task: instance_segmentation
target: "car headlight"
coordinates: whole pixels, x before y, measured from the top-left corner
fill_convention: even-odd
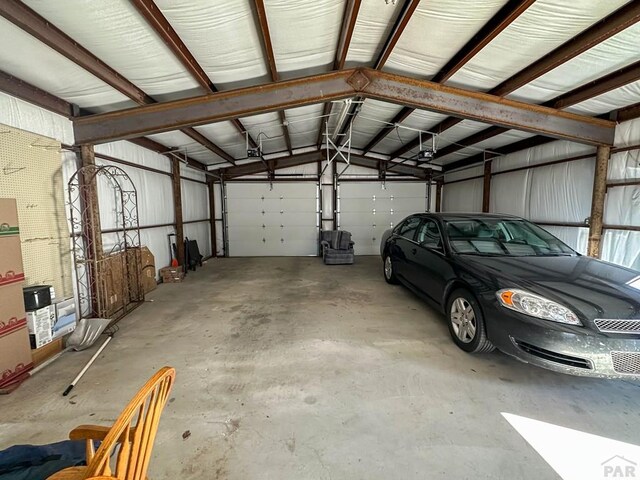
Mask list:
[[[502,306],[530,316],[562,323],[576,325],[582,325],[579,319],[569,308],[540,296],[522,290],[514,289],[503,289],[495,293]]]

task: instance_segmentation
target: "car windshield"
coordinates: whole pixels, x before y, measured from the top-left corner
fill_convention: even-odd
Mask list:
[[[527,221],[521,219],[479,218],[477,219],[453,219],[445,221],[445,230],[451,247],[454,252],[461,254],[488,256],[556,256],[575,255],[575,252],[561,241],[541,228]]]

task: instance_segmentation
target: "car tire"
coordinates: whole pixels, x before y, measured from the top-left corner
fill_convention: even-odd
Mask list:
[[[486,332],[486,328],[482,311],[475,297],[467,289],[457,289],[450,294],[447,303],[446,313],[449,330],[454,343],[463,350],[470,353],[487,353],[493,351],[495,348],[488,338]]]
[[[392,284],[397,284],[399,283],[394,270],[393,262],[390,255],[385,255],[383,262],[383,275],[387,283]]]

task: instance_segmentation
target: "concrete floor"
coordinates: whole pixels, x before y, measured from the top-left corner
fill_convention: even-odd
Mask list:
[[[177,382],[162,419],[150,471],[152,479],[389,479],[462,478],[549,479],[559,477],[500,415],[500,411],[512,413],[632,443],[639,444],[640,384],[563,376],[517,362],[499,353],[470,357],[452,344],[443,318],[402,287],[385,284],[379,257],[359,257],[355,266],[323,266],[318,258],[242,258],[213,260],[181,284],[161,285],[141,308],[123,321],[118,335],[68,399],[60,393],[94,351],[70,353],[9,396],[0,397],[0,449],[19,443],[46,443],[61,440],[74,425],[85,423],[109,424],[146,379],[162,365],[177,368]]]

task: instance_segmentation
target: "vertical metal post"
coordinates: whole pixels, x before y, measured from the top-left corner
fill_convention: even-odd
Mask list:
[[[82,194],[81,201],[83,205],[82,210],[83,214],[81,219],[83,228],[87,275],[88,281],[88,293],[90,300],[91,316],[97,317],[105,305],[100,305],[100,300],[103,296],[99,294],[98,290],[102,289],[104,281],[100,267],[102,263],[103,253],[102,235],[100,222],[99,203],[97,187],[97,179],[95,173],[95,159],[94,146],[90,144],[80,145],[80,153],[81,167],[94,167],[85,171],[78,180],[83,184],[81,190]]]
[[[431,187],[432,183],[431,176],[430,174],[429,178],[426,183],[426,212],[430,212],[431,210]]]
[[[598,146],[596,154],[596,160],[592,201],[589,225],[588,255],[596,258],[600,258],[601,252],[601,240],[603,229],[603,218],[606,195],[606,184],[608,167],[611,150],[611,146]]]
[[[443,182],[442,178],[438,178],[436,182],[436,191],[435,208],[435,212],[441,212],[442,210],[441,205],[442,207],[442,198]]]
[[[174,157],[172,159],[172,177],[173,195],[176,232],[176,240],[177,260],[180,265],[184,265],[185,256],[184,243],[184,231],[182,205],[180,169],[180,161]]]
[[[484,162],[483,190],[482,212],[490,212],[491,181],[492,173],[492,161],[493,160],[489,159]]]
[[[209,216],[210,225],[211,247],[211,257],[217,257],[217,233],[216,229],[215,208],[215,184],[213,179],[209,178],[208,182],[209,208],[210,213]]]
[[[337,161],[333,163],[333,174],[332,178],[333,190],[333,200],[332,204],[333,210],[333,224],[334,230],[338,230],[339,227],[338,222],[338,187],[337,183],[338,179],[338,174]]]
[[[222,217],[223,239],[223,257],[229,257],[229,251],[228,228],[228,224],[227,199],[227,195],[226,182],[221,178],[221,188],[222,210]]]

